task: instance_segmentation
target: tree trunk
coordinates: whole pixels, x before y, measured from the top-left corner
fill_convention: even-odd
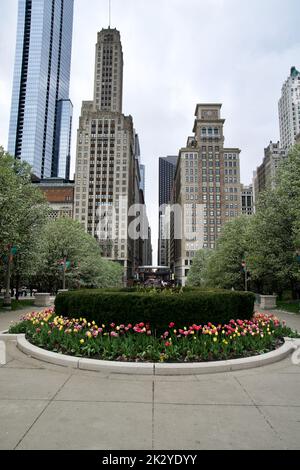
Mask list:
[[[10,289],[11,271],[11,258],[9,254],[8,259],[7,269],[6,280],[6,289],[4,299],[4,304],[3,302],[4,307],[11,307],[11,296]]]
[[[17,302],[19,299],[19,295],[20,279],[20,275],[19,272],[16,276],[16,297],[15,295]]]

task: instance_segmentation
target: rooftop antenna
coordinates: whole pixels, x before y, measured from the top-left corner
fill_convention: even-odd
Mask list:
[[[109,0],[109,30],[111,26],[111,0]]]

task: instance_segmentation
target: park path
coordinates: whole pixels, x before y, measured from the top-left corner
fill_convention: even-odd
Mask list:
[[[0,332],[9,329],[9,327],[13,324],[18,322],[21,318],[22,317],[28,313],[33,312],[38,312],[44,310],[44,308],[34,307],[35,306],[30,306],[23,309],[21,309],[14,311],[1,311],[0,309]],[[54,305],[54,298],[52,298],[51,304]]]

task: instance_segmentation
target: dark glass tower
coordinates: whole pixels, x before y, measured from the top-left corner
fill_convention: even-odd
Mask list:
[[[69,95],[74,0],[19,0],[18,13],[17,39],[12,99],[9,135],[8,151],[17,158],[27,161],[32,167],[34,173],[38,178],[60,177],[69,179],[70,152],[72,113],[73,108]]]
[[[167,245],[168,241],[165,236],[164,231],[164,225],[165,209],[163,206],[170,203],[171,196],[174,180],[178,158],[177,156],[170,156],[159,159],[159,204],[160,208],[159,213],[159,229],[158,252],[158,262],[159,266],[168,266],[168,255],[167,253],[168,249]]]

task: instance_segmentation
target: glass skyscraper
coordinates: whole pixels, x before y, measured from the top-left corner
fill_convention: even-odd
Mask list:
[[[8,151],[17,158],[27,161],[32,167],[33,173],[40,178],[59,177],[69,179],[72,112],[73,108],[69,95],[74,0],[19,0],[16,53],[8,147]]]

